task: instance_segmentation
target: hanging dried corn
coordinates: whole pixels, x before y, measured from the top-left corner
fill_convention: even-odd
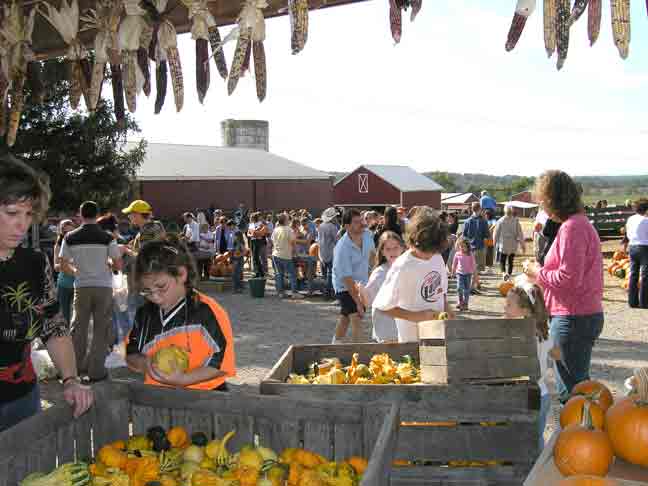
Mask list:
[[[556,15],[557,9],[556,2],[559,0],[544,0],[543,7],[543,19],[544,41],[545,47],[548,57],[551,57],[556,50]]]
[[[158,33],[158,49],[162,50],[165,52],[172,83],[176,108],[177,112],[180,112],[183,106],[184,98],[184,90],[182,68],[177,45],[177,39],[175,27],[169,20],[164,20],[160,26]]]
[[[569,32],[570,0],[557,0],[556,19],[556,47],[558,55],[557,64],[557,68],[558,70],[562,69],[567,58],[569,45]]]
[[[24,94],[23,90],[26,77],[28,64],[33,58],[33,53],[31,49],[31,45],[36,9],[32,9],[26,17],[21,8],[15,2],[10,5],[4,5],[4,15],[0,35],[5,53],[3,71],[7,69],[4,76],[8,83],[8,97],[10,104],[8,125],[6,131],[6,142],[8,146],[13,146],[15,142],[20,119],[24,105]]]
[[[79,28],[79,11],[78,0],[61,0],[61,5],[59,10],[55,9],[53,6],[46,2],[40,5],[44,6],[40,11],[41,15],[54,27],[61,36],[68,47],[66,53],[66,58],[70,71],[70,104],[73,109],[77,109],[82,93],[87,106],[90,104],[88,98],[88,92],[91,80],[86,77],[86,72],[91,70],[81,66],[81,61],[85,59],[88,54],[78,38]]]
[[[118,49],[118,46],[113,44],[116,42],[116,33],[118,30],[122,7],[121,0],[100,0],[97,4],[95,9],[89,9],[81,18],[83,25],[80,31],[96,30],[94,41],[95,62],[92,71],[90,85],[88,92],[88,110],[94,113],[100,95],[105,73],[105,68],[110,59],[111,49]]]
[[[121,65],[117,63],[110,62],[111,78],[111,82],[113,94],[113,100],[115,115],[118,127],[124,129],[126,125],[125,115],[124,94],[123,79]]]
[[[240,77],[244,77],[249,70],[250,68],[252,49],[251,40],[248,44],[240,71]]]
[[[127,15],[119,27],[118,38],[119,50],[121,54],[120,64],[127,108],[132,113],[136,112],[137,102],[137,95],[139,90],[143,89],[145,76],[140,66],[140,50],[143,33],[146,26],[146,22],[144,18],[146,12],[141,8],[136,0],[124,0],[124,5]]]
[[[191,31],[192,39],[195,39],[196,61],[196,86],[200,103],[203,103],[205,97],[209,87],[210,81],[209,52],[210,34],[209,29],[216,26],[216,21],[207,6],[207,0],[182,0],[188,10],[188,17],[192,20]]]
[[[167,64],[166,60],[162,60],[157,63],[156,68],[156,96],[154,112],[155,114],[159,114],[161,110],[165,100],[167,88],[168,80],[168,71]]]
[[[422,6],[422,0],[412,0],[410,1],[411,9],[411,14],[410,21],[413,22],[420,11]]]
[[[292,54],[296,54],[303,50],[307,41],[308,33],[309,10],[308,0],[288,0],[288,10],[290,19],[291,31],[291,42]]]
[[[614,42],[622,59],[626,59],[629,53],[630,33],[630,0],[611,0],[611,12],[612,26]]]
[[[267,90],[267,68],[265,51],[263,43],[266,35],[265,22],[263,11],[268,5],[264,0],[257,0],[255,7],[255,25],[251,37],[252,44],[248,49],[248,54],[252,50],[254,61],[254,70],[256,85],[257,98],[261,102],[265,99]]]
[[[390,25],[392,37],[395,43],[399,43],[401,39],[402,31],[402,12],[396,1],[397,0],[389,0],[389,7]]]
[[[516,45],[520,38],[528,18],[534,11],[536,6],[536,0],[518,0],[507,38],[507,41],[505,47],[506,51],[511,51]]]
[[[228,79],[228,71],[227,64],[224,52],[221,47],[222,41],[218,27],[215,25],[209,28],[209,40],[212,51],[212,55],[214,59],[218,72],[223,79]]]
[[[145,96],[149,97],[151,92],[151,75],[150,62],[148,52],[153,36],[153,28],[147,23],[145,23],[140,36],[140,44],[137,51],[137,64],[139,69],[139,73],[143,76],[143,84],[142,88]]]
[[[231,95],[235,89],[239,79],[246,54],[250,41],[252,28],[244,30],[240,30],[232,64],[230,69],[228,81],[228,94]]]
[[[575,0],[574,4],[569,21],[569,25],[572,25],[580,18],[587,8],[589,0]]]
[[[597,41],[600,31],[601,20],[602,10],[602,0],[589,0],[588,11],[588,36],[591,46]]]

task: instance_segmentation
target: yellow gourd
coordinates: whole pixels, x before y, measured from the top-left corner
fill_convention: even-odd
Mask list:
[[[323,457],[310,451],[307,451],[303,449],[299,449],[294,456],[294,461],[298,463],[307,468],[314,468],[320,465],[325,463],[326,461]]]
[[[117,468],[122,469],[126,463],[128,459],[126,454],[108,445],[101,448],[97,456],[98,461],[108,467]]]
[[[137,467],[134,473],[131,477],[131,486],[145,486],[150,481],[156,481],[159,477],[159,464],[157,458],[151,457],[143,457],[138,459]]]
[[[173,427],[167,432],[167,437],[170,443],[173,448],[184,448],[190,446],[190,441],[189,436],[186,430],[182,427]]]
[[[222,486],[223,481],[216,473],[201,469],[195,472],[194,472],[191,478],[191,486]]]
[[[145,436],[141,435],[137,435],[130,438],[127,442],[126,447],[129,451],[144,450],[151,450],[152,446],[152,442]]]
[[[299,482],[304,471],[303,465],[296,463],[291,463],[290,466],[288,478],[288,484],[291,486],[297,486]]]
[[[239,482],[240,486],[256,486],[260,473],[257,469],[249,467],[242,467],[237,470],[236,476]]]

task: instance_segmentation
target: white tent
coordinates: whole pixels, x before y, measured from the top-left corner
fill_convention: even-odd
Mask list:
[[[525,209],[523,210],[539,208],[538,207],[540,206],[537,204],[520,201],[508,201],[504,202],[500,202],[496,204],[504,206],[509,205],[518,209]]]

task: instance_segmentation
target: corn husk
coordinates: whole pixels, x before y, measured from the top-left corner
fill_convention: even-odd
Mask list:
[[[137,67],[137,59],[136,61],[137,51],[123,50],[122,53],[122,70],[123,82],[127,109],[132,113],[136,113],[137,83],[137,75],[136,71]]]
[[[267,93],[267,72],[266,59],[263,41],[253,41],[252,46],[254,61],[254,69],[256,84],[257,99],[261,102],[263,102]]]

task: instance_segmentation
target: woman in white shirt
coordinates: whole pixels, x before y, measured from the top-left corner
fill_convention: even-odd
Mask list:
[[[199,225],[197,221],[195,216],[191,213],[188,212],[183,215],[185,221],[185,225],[183,228],[182,234],[188,246],[191,251],[197,251],[200,240],[200,234]]]
[[[628,300],[630,307],[648,309],[648,199],[640,199],[635,202],[633,206],[637,214],[634,215],[629,218],[626,225],[626,236],[629,240],[628,247],[628,251],[630,259],[630,272],[628,292]]]

